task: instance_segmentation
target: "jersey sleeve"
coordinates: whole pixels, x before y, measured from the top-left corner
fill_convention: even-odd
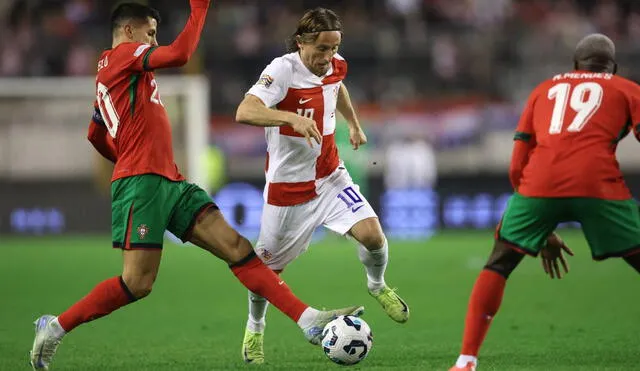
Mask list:
[[[125,43],[127,44],[122,44],[115,49],[115,54],[111,57],[109,62],[111,63],[115,62],[120,63],[123,70],[134,71],[140,71],[149,70],[148,66],[150,55],[157,47],[153,47],[149,44],[137,43]],[[115,57],[116,61],[110,60]]]
[[[639,142],[640,140],[640,87],[636,85],[627,91],[627,96],[629,107],[629,111],[631,123],[633,130],[634,135]]]
[[[99,110],[97,100],[94,104],[94,111],[89,125],[87,138],[98,152],[104,157],[114,163],[117,161],[117,151],[114,143],[108,132],[107,128]]]
[[[533,117],[534,105],[537,98],[537,88],[532,93],[527,101],[520,118],[514,137],[514,145],[509,168],[509,178],[514,190],[518,191],[523,171],[529,160],[529,155],[536,144],[535,135],[533,124]]]
[[[91,121],[97,125],[106,127],[106,125],[102,116],[101,112],[100,112],[97,100],[95,100],[93,106],[94,109]]]
[[[286,61],[281,58],[278,58],[273,61],[265,68],[257,82],[253,85],[247,93],[256,96],[262,100],[267,107],[273,107],[283,100],[285,97],[291,84],[292,74],[292,66]]]
[[[518,123],[514,137],[514,140],[518,140],[526,142],[530,142],[532,139],[535,140],[535,134],[533,124],[533,110],[535,102],[537,98],[537,88],[529,97],[526,103]]]

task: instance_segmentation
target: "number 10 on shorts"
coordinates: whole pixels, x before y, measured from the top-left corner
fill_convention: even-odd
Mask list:
[[[343,201],[346,204],[347,208],[351,208],[351,211],[355,213],[357,211],[365,205],[362,198],[351,186],[344,189],[337,197]]]

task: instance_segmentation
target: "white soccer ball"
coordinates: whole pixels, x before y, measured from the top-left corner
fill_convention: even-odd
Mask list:
[[[362,319],[355,316],[340,316],[327,324],[324,329],[322,334],[323,338],[321,343],[325,354],[331,361],[341,365],[353,365],[363,360],[370,353],[373,343],[373,338],[371,330],[368,324]]]

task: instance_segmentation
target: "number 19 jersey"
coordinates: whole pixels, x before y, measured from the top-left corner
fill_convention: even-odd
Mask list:
[[[99,60],[96,81],[96,105],[108,130],[114,141],[117,159],[112,177],[112,181],[122,178],[144,174],[156,174],[175,181],[184,180],[174,161],[172,146],[172,138],[170,122],[158,92],[158,86],[152,71],[148,70],[147,61],[155,48],[147,44],[133,43],[123,43],[110,50],[104,51]]]
[[[631,195],[623,179],[615,154],[617,143],[633,130],[636,138],[640,138],[640,88],[633,82],[611,74],[575,71],[558,75],[540,84],[531,94],[518,124],[515,139],[529,141],[534,145],[529,155],[529,160],[523,171],[518,192],[529,197],[585,197],[614,200],[630,199]]]

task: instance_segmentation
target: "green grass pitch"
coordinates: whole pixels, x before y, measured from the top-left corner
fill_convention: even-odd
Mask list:
[[[320,349],[307,344],[297,326],[275,310],[269,308],[265,348],[267,363],[260,368],[242,363],[240,349],[246,317],[247,294],[223,263],[194,247],[165,246],[163,262],[153,293],[146,299],[118,311],[108,317],[80,327],[63,341],[51,370],[234,370],[258,368],[262,370],[327,370],[341,368],[327,360]],[[487,232],[448,232],[423,243],[390,242],[390,263],[387,273],[387,282],[398,290],[411,306],[411,320],[405,325],[396,324],[387,317],[365,290],[365,276],[351,242],[331,237],[314,246],[284,272],[284,277],[295,292],[310,305],[329,308],[363,303],[367,310],[364,317],[374,332],[374,346],[367,359],[351,369],[390,370],[447,370],[457,357],[467,300],[475,278],[490,249],[492,234]],[[582,234],[565,231],[564,238],[578,255],[571,260],[572,272],[561,281],[546,279],[538,261],[528,258],[510,279],[502,307],[489,334],[480,358],[480,370],[638,370],[640,330],[640,300],[637,274],[620,260],[593,263]],[[59,313],[90,290],[98,281],[120,274],[120,253],[110,248],[108,236],[96,237],[1,238],[0,243],[0,370],[29,370],[27,357],[33,334],[32,321],[42,313]]]

